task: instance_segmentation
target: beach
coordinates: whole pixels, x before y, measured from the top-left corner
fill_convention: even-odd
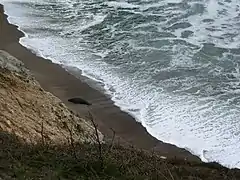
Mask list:
[[[127,113],[122,111],[119,107],[115,106],[111,98],[88,85],[84,80],[87,77],[76,77],[69,72],[68,72],[60,65],[52,63],[50,60],[39,57],[28,49],[24,47],[19,43],[19,39],[25,35],[18,30],[16,26],[9,24],[7,20],[7,15],[3,15],[3,7],[1,4],[0,9],[1,24],[0,22],[0,49],[7,51],[9,53],[23,62],[27,68],[31,71],[37,80],[45,90],[50,92],[59,98],[73,111],[82,116],[88,116],[89,110],[93,115],[96,123],[99,129],[105,136],[105,140],[111,140],[115,132],[115,139],[116,143],[126,144],[141,149],[152,151],[156,151],[163,156],[173,158],[186,159],[196,161],[201,161],[198,157],[193,155],[186,150],[170,144],[164,143],[151,136],[141,124],[137,122],[134,118]],[[67,100],[73,97],[81,97],[90,102],[93,106],[88,106],[72,104]]]

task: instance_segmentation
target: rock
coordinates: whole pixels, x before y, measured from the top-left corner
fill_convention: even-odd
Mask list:
[[[68,101],[74,103],[75,104],[79,104],[90,105],[92,104],[83,99],[79,97],[74,98],[68,99]]]

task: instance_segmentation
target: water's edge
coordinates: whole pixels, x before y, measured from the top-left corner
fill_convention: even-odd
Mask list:
[[[146,129],[149,134],[156,138],[160,141],[177,146],[177,147],[182,148],[186,150],[192,154],[197,156],[204,162],[211,162],[204,158],[203,154],[199,154],[195,153],[190,149],[181,145],[181,144],[176,142],[164,141],[156,137],[153,132],[151,132],[147,125],[139,118],[132,112],[128,110],[128,106],[123,106],[116,100],[112,94],[110,89],[106,86],[105,86],[104,82],[97,79],[92,76],[86,73],[85,74],[83,69],[80,69],[74,66],[69,66],[59,63],[53,58],[44,56],[40,51],[33,46],[29,46],[28,44],[24,44],[24,39],[26,38],[27,39],[28,38],[28,34],[22,30],[20,26],[18,24],[11,22],[11,18],[8,14],[6,10],[5,11],[6,16],[7,14],[7,19],[9,23],[15,25],[19,31],[20,31],[25,35],[19,39],[19,43],[23,46],[27,48],[29,50],[34,54],[39,57],[50,60],[52,63],[60,65],[63,68],[70,73],[85,83],[87,83],[90,87],[95,89],[108,96],[113,102],[115,106],[119,107],[121,111],[128,113],[131,116],[138,122],[140,122],[142,126]]]

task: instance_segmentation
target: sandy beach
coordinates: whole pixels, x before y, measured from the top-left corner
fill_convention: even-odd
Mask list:
[[[89,110],[92,113],[100,131],[104,134],[106,139],[111,139],[114,131],[116,134],[115,142],[123,143],[134,146],[141,149],[158,151],[162,156],[173,157],[197,161],[201,161],[198,157],[193,155],[186,150],[170,144],[164,143],[151,136],[142,125],[135,120],[132,116],[120,110],[109,97],[105,95],[101,92],[93,88],[80,79],[85,79],[85,77],[78,78],[68,72],[60,65],[52,63],[51,61],[37,56],[19,43],[19,39],[25,35],[18,30],[16,26],[10,24],[7,20],[7,15],[3,15],[3,6],[0,4],[0,49],[4,50],[22,61],[28,69],[30,69],[33,74],[44,89],[50,92],[59,98],[73,111],[77,113],[81,116],[88,116]],[[93,104],[89,107],[82,105],[77,105],[68,102],[68,98],[81,97]]]

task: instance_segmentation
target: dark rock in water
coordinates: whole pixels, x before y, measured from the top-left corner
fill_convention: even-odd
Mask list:
[[[185,30],[187,31],[183,31],[181,34],[182,39],[183,38],[187,38],[193,34],[193,32],[188,30]]]
[[[211,22],[209,23],[214,22],[214,19],[203,19],[202,22],[206,23]]]
[[[76,104],[81,104],[90,105],[92,104],[83,99],[78,97],[74,98],[68,99],[68,101],[73,103]]]

